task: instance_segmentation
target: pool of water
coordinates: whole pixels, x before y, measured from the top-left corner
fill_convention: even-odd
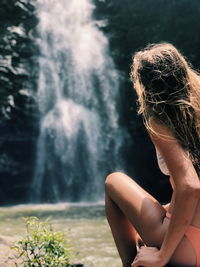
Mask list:
[[[20,205],[9,207],[0,207],[0,234],[4,240],[8,239],[10,243],[15,241],[25,234],[25,224],[22,217],[35,216],[41,219],[45,219],[50,217],[54,230],[63,232],[70,241],[70,243],[73,248],[73,261],[77,263],[79,262],[83,263],[87,266],[94,267],[119,267],[121,266],[119,257],[113,241],[109,227],[105,217],[104,206],[102,203],[89,204],[85,203],[77,204],[62,203],[58,204],[28,205]]]

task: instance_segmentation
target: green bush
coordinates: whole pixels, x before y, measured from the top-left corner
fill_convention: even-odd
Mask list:
[[[48,220],[43,221],[38,219],[37,217],[30,217],[26,218],[25,217],[27,236],[23,238],[17,242],[13,248],[18,252],[18,256],[22,261],[23,267],[65,267],[70,266],[71,250],[69,246],[66,242],[62,233],[53,231],[52,226]],[[16,266],[19,266],[18,263],[15,263]]]

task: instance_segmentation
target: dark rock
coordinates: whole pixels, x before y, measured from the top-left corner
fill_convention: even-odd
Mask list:
[[[0,204],[6,204],[26,202],[28,198],[29,187],[31,182],[33,167],[33,157],[35,144],[35,137],[37,134],[37,108],[34,95],[35,87],[35,78],[32,80],[32,72],[29,70],[34,70],[35,62],[33,59],[36,47],[30,33],[32,30],[32,36],[37,22],[34,12],[34,0],[14,0],[8,1],[2,0],[0,4],[1,29],[0,32],[0,120],[0,146],[1,150],[0,159],[0,185],[1,191]]]

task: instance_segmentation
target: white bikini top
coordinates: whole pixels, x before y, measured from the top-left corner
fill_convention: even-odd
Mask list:
[[[156,150],[156,153],[158,165],[163,174],[168,175],[170,175],[170,173],[167,166],[165,161],[155,146]]]

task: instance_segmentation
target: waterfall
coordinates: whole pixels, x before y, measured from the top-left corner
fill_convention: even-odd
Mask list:
[[[109,172],[123,168],[121,153],[123,135],[118,123],[119,117],[119,77],[110,54],[107,38],[98,27],[99,21],[93,20],[93,11],[95,7],[91,0],[36,0],[36,10],[39,21],[37,28],[38,36],[36,40],[39,49],[38,64],[39,70],[37,98],[40,115],[40,133],[38,138],[35,168],[31,189],[31,202],[78,201],[96,201],[103,198],[103,185],[105,177]]]

